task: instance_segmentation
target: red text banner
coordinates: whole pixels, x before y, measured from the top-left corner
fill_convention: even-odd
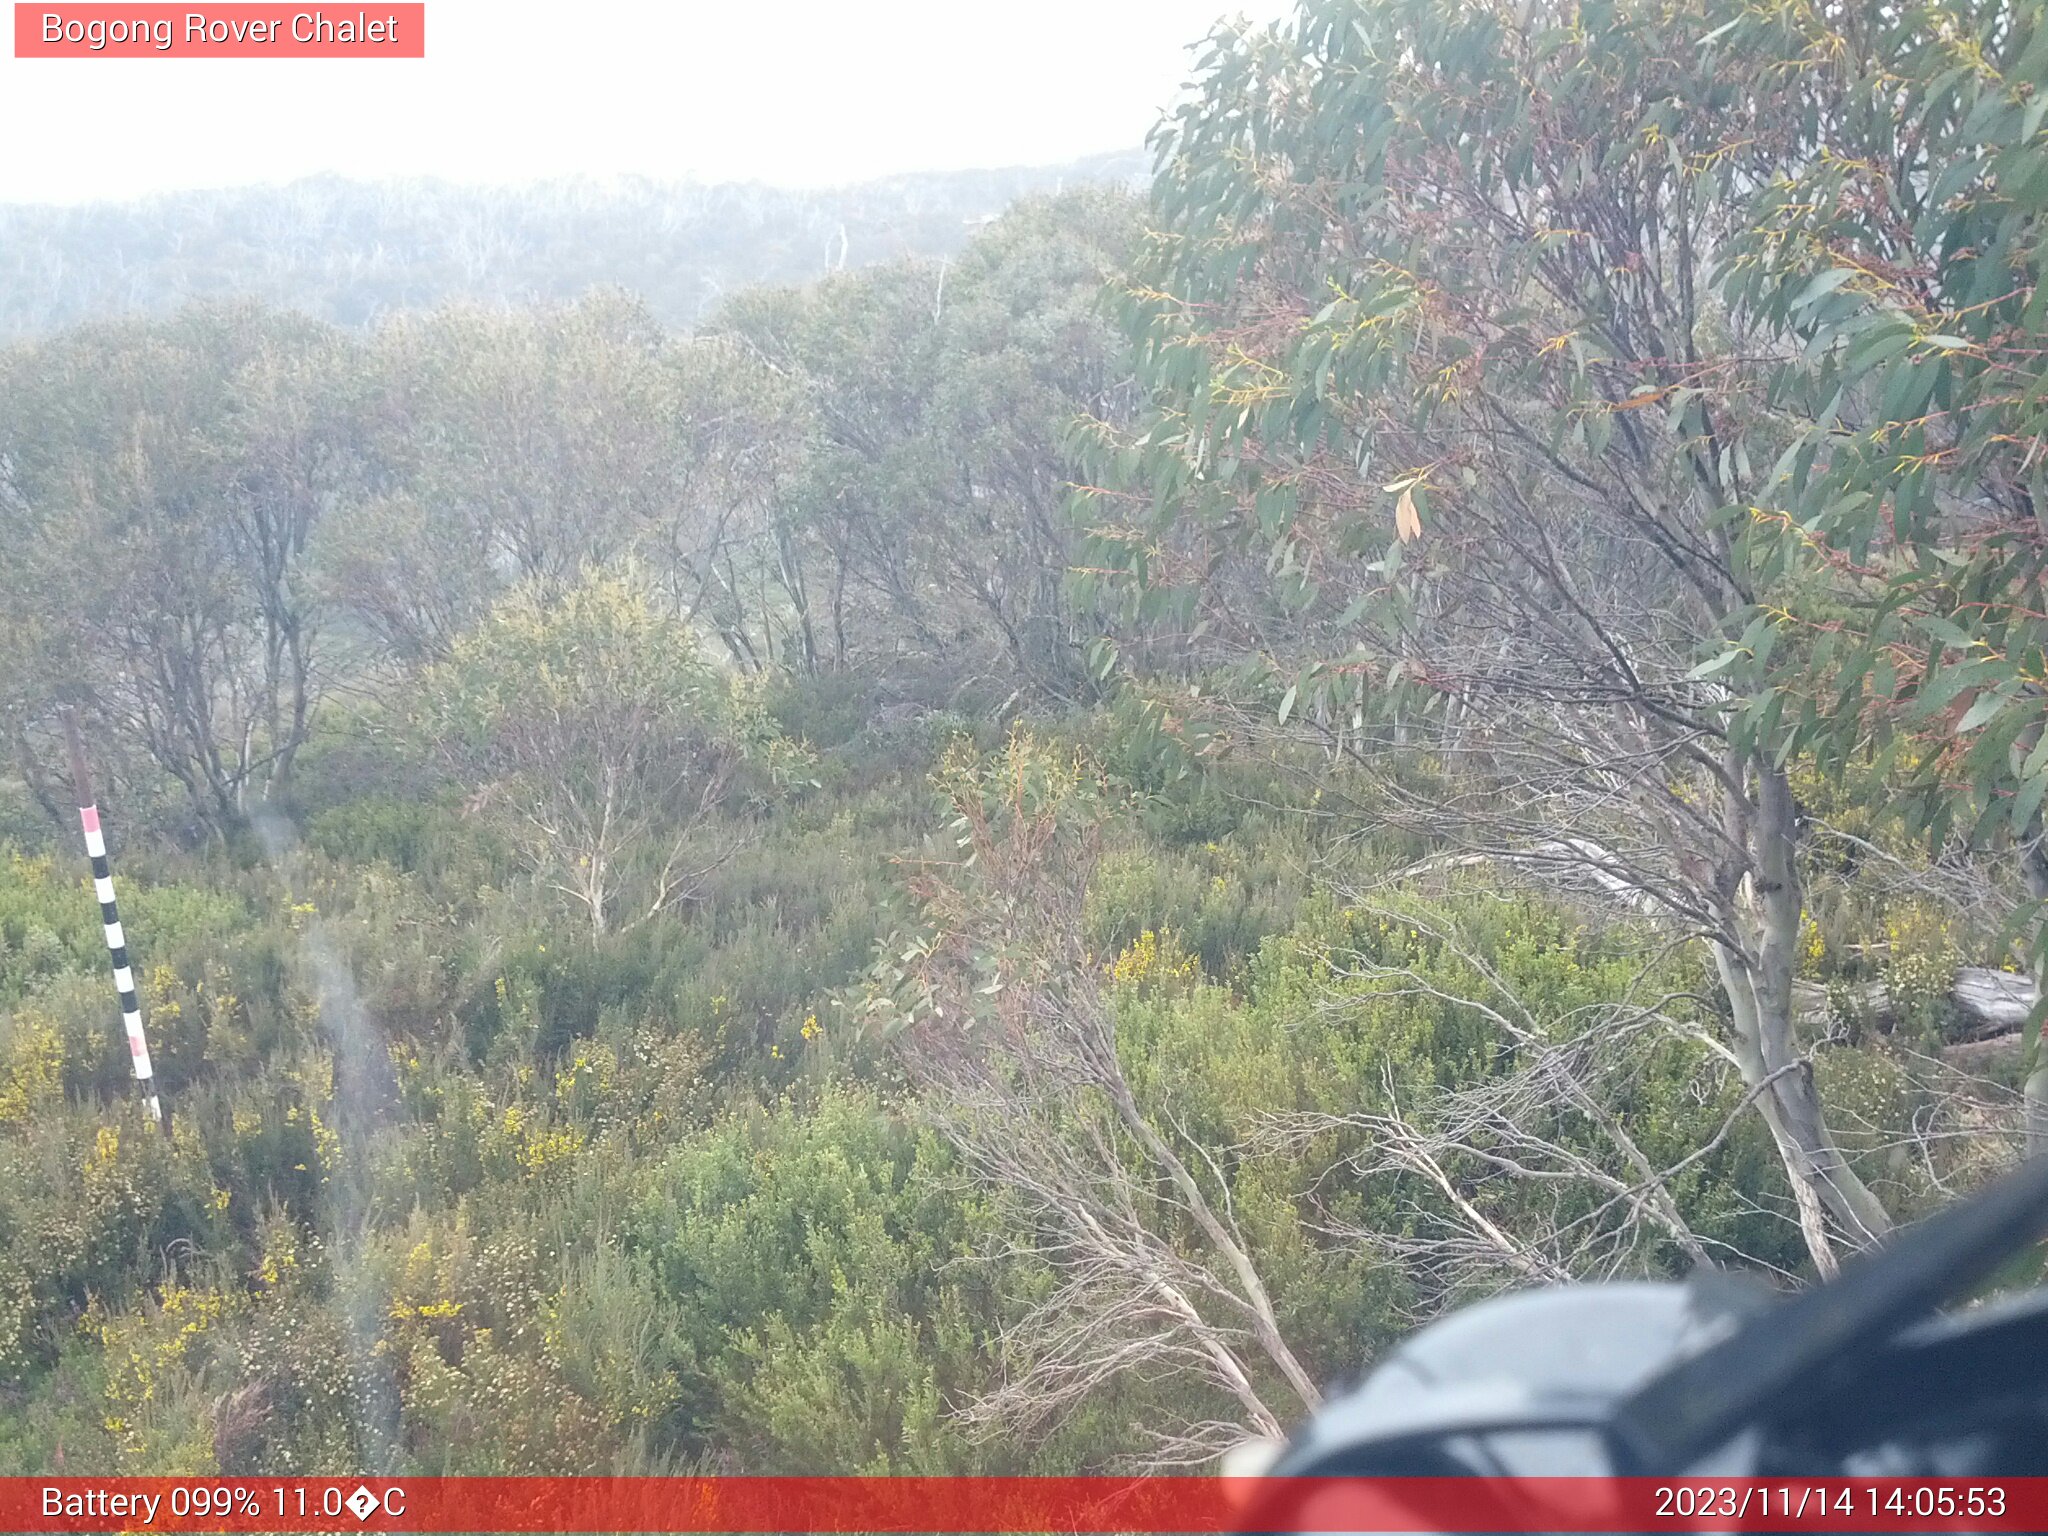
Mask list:
[[[588,1532],[725,1533],[779,1532],[1134,1533],[1262,1531],[1613,1532],[1635,1531],[2011,1532],[2048,1530],[2048,1478],[1950,1480],[1886,1479],[1321,1478],[607,1478],[62,1478],[0,1478],[0,1531],[17,1532]]]
[[[14,50],[16,58],[425,58],[425,3],[379,4],[352,7],[235,3],[204,5],[15,3],[14,8]]]

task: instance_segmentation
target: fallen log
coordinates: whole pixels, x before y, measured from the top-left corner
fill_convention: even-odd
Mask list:
[[[1623,860],[1596,842],[1569,836],[1521,850],[1437,856],[1399,871],[1396,879],[1492,863],[1519,865],[1545,874],[1576,873],[1587,878],[1598,893],[1649,915],[1659,910],[1658,898]],[[1948,995],[1949,1013],[1941,1030],[1946,1049],[2019,1035],[2039,995],[2031,977],[1988,967],[1966,966],[1957,969]],[[1882,979],[1833,988],[1811,981],[1794,982],[1794,1009],[1801,1024],[1822,1029],[1843,1011],[1882,1033],[1889,1033],[1899,1023],[1899,1008]]]
[[[1963,1072],[1980,1074],[1988,1072],[2010,1059],[2017,1060],[2022,1049],[2023,1036],[2017,1031],[2006,1034],[1942,1045],[1939,1053],[1942,1060],[1949,1066]]]
[[[2020,1032],[2039,995],[2033,979],[2019,974],[1975,966],[1958,968],[1948,996],[1949,1016],[1944,1022],[1943,1038],[1952,1044],[1987,1041]],[[1833,990],[1814,982],[1795,982],[1795,1003],[1802,1023],[1823,1027],[1845,1004],[1856,1018],[1886,1033],[1898,1024],[1899,1011],[1885,983],[1873,980]]]

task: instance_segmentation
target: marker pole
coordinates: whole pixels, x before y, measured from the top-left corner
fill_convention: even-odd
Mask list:
[[[85,842],[108,945],[123,1024],[139,1089],[145,1095],[152,1119],[161,1126],[162,1115],[123,929],[119,920],[104,837],[74,712],[67,707],[62,713],[73,780]]]

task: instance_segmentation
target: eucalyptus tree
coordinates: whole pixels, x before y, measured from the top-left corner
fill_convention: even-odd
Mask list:
[[[741,295],[719,313],[714,331],[772,374],[789,401],[788,426],[807,434],[807,451],[774,526],[803,556],[800,566],[777,544],[783,587],[811,653],[845,668],[850,656],[906,654],[1057,689],[1076,681],[1080,639],[1065,582],[1073,540],[1063,512],[1069,470],[1059,442],[1078,415],[1120,416],[1129,392],[1128,355],[1097,300],[1136,238],[1135,204],[1127,195],[1092,190],[1022,203],[977,236],[957,262],[908,261],[835,275],[809,287]]]
[[[813,526],[802,501],[818,435],[817,405],[806,382],[731,336],[716,333],[674,340],[665,355],[672,382],[678,460],[675,495],[640,528],[637,545],[676,611],[715,631],[735,666],[757,672],[776,667],[807,672],[846,664],[846,563],[842,546],[830,546],[831,560],[820,561],[810,547]]]
[[[1941,5],[1746,12],[1727,29],[1725,47],[1770,50],[1800,65],[1793,156],[1756,201],[1749,224],[1723,251],[1723,286],[1747,322],[1798,344],[1760,382],[1796,432],[1736,524],[1772,585],[1704,664],[1742,697],[1729,727],[1733,739],[1800,751],[1884,786],[1893,809],[1928,839],[2001,853],[2025,881],[2012,923],[2039,982],[2048,951],[2039,903],[2048,893],[2041,813],[2048,782],[2048,467],[2042,452],[2048,428],[2048,288],[2041,283],[2048,209],[2048,12],[2029,0],[1946,0]],[[2048,1145],[2048,1060],[2041,1055],[2038,1005],[2027,1038],[2028,1145],[2034,1155]]]
[[[248,793],[284,794],[318,700],[332,683],[325,610],[308,576],[307,553],[321,521],[362,482],[355,347],[324,325],[248,308],[192,309],[169,321],[107,323],[0,355],[0,454],[7,466],[10,557],[0,583],[15,636],[41,636],[24,669],[17,742],[35,752],[33,725],[59,696],[85,704],[124,749],[146,757],[181,786],[193,814],[218,833],[240,821]]]
[[[538,883],[573,903],[597,939],[656,917],[689,900],[704,876],[731,848],[707,842],[707,825],[732,788],[735,773],[749,746],[767,741],[767,723],[726,675],[699,656],[691,628],[650,600],[638,573],[590,568],[559,593],[530,582],[498,601],[482,623],[455,640],[447,659],[421,674],[418,723],[437,756],[469,792],[469,810],[499,823]]]
[[[836,274],[804,287],[739,294],[714,317],[714,329],[768,369],[807,406],[798,421],[810,427],[792,521],[802,532],[816,569],[812,582],[786,581],[800,618],[808,616],[808,601],[796,595],[813,585],[826,594],[836,664],[845,664],[841,636],[870,651],[908,647],[929,653],[943,646],[941,596],[924,581],[914,559],[912,528],[928,498],[936,445],[917,430],[936,369],[931,315],[938,267],[905,260],[860,272]]]
[[[1718,1],[1308,0],[1290,25],[1214,35],[1199,92],[1159,133],[1158,225],[1121,304],[1152,406],[1137,430],[1082,433],[1090,568],[1187,666],[1255,663],[1284,722],[1304,723],[1362,767],[1386,767],[1382,814],[1409,817],[1455,850],[1549,868],[1703,941],[1722,999],[1717,1049],[1740,1073],[1774,1136],[1815,1264],[1888,1233],[1893,1218],[1831,1128],[1794,1004],[1805,856],[1783,719],[1746,726],[1721,657],[1734,642],[1769,655],[1774,543],[1745,536],[1732,510],[1757,504],[1793,431],[1759,389],[1759,364],[1783,357],[1786,339],[1768,314],[1727,304],[1713,285],[1719,263],[1753,228],[1752,204],[1810,149],[1814,115],[1836,111],[1795,24],[1761,19],[1735,38],[1744,9]]]
[[[504,592],[523,583],[554,594],[575,584],[585,563],[616,558],[631,549],[640,527],[666,513],[677,493],[679,461],[672,379],[662,357],[667,338],[642,305],[626,296],[603,291],[572,305],[512,311],[465,307],[387,321],[369,343],[375,386],[374,441],[382,493],[334,530],[319,554],[326,589],[372,639],[400,660],[435,659]]]
[[[936,580],[963,604],[1019,675],[1062,688],[1075,680],[1082,637],[1065,578],[1073,556],[1072,532],[1063,511],[1071,470],[1058,446],[1077,417],[1122,418],[1132,390],[1129,354],[1100,303],[1102,288],[1134,251],[1140,227],[1133,198],[1093,189],[1020,204],[982,234],[950,269],[937,324],[945,350],[926,411],[925,435],[941,447],[943,473],[935,488],[940,506],[917,526],[917,550]]]

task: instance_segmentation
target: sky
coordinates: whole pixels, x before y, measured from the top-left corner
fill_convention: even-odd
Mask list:
[[[0,56],[0,202],[80,202],[334,174],[363,179],[418,175],[499,184],[567,174],[821,186],[915,171],[1050,163],[1137,144],[1192,71],[1191,45],[1225,12],[1268,21],[1293,9],[1286,0],[658,0],[428,0],[425,60],[18,59]],[[367,4],[325,7],[351,16]]]

